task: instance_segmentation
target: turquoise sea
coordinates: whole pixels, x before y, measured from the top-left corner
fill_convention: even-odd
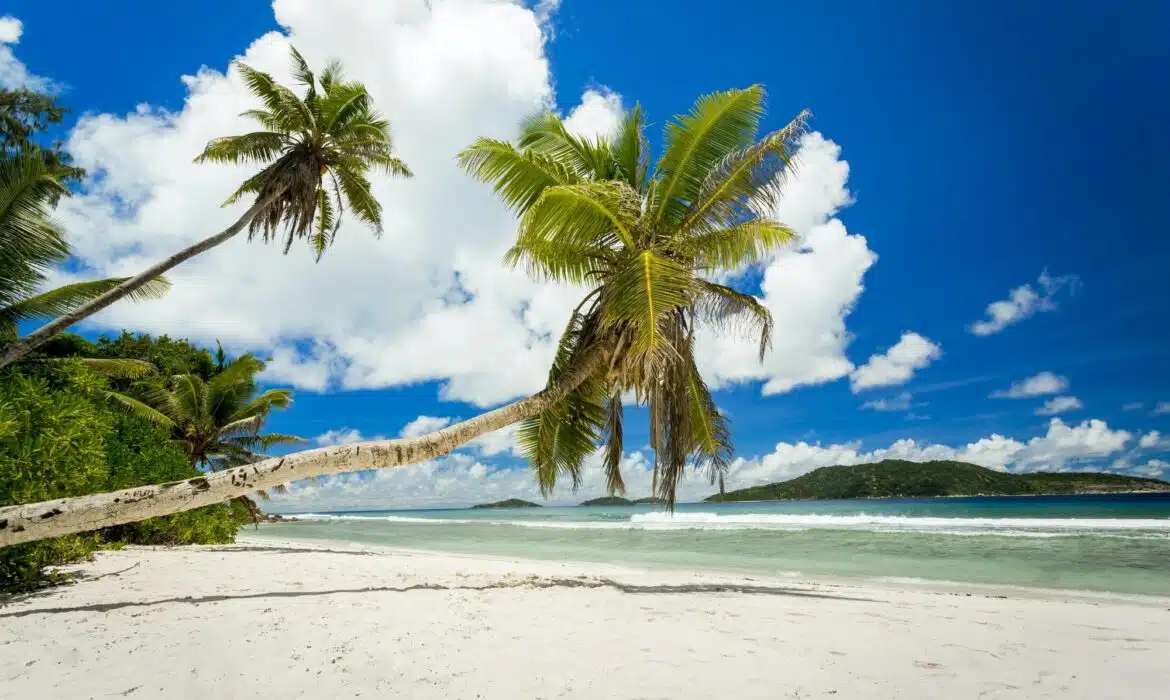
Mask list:
[[[425,510],[299,514],[300,521],[266,525],[256,535],[281,539],[336,540],[422,550],[790,576],[891,580],[910,579],[1164,595],[1170,595],[1170,493],[1047,497],[996,497],[785,502],[680,505],[673,516],[651,506],[603,507],[552,507],[500,510]]]

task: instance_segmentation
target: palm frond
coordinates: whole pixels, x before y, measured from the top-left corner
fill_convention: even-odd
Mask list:
[[[344,166],[335,169],[334,174],[339,182],[341,191],[344,195],[351,213],[359,220],[366,224],[377,235],[382,234],[382,210],[381,205],[373,195],[370,182],[358,168]]]
[[[538,200],[544,190],[549,187],[574,184],[580,181],[579,177],[566,166],[545,154],[529,152],[522,153],[506,141],[484,138],[480,138],[458,155],[458,162],[464,170],[474,177],[493,186],[494,190],[510,208],[519,213],[523,213]]]
[[[753,218],[726,228],[714,229],[691,235],[678,235],[667,244],[670,249],[693,261],[698,268],[706,270],[733,270],[762,262],[782,247],[796,239],[796,234],[785,225],[763,218]]]
[[[728,287],[703,280],[698,282],[699,294],[694,308],[699,319],[723,331],[739,331],[748,337],[758,334],[759,356],[761,362],[771,346],[773,321],[770,311],[754,296],[742,293]]]
[[[690,303],[695,279],[691,271],[672,259],[650,250],[644,250],[626,258],[613,273],[604,295],[604,313],[608,324],[625,321],[634,323],[636,335],[631,350],[640,356],[662,347],[663,338],[660,326],[667,314]]]
[[[567,165],[579,178],[598,180],[613,180],[617,173],[617,165],[610,147],[605,141],[594,141],[570,133],[559,116],[551,112],[545,111],[533,115],[522,122],[520,135],[517,143],[522,150],[545,154],[557,162]]]
[[[53,265],[67,258],[70,251],[63,230],[50,216],[51,203],[69,191],[50,173],[42,158],[31,155],[0,160],[0,306],[10,304],[34,292],[43,282],[45,272]]]
[[[104,395],[111,406],[115,407],[132,416],[161,427],[171,429],[175,427],[175,422],[169,415],[144,402],[122,393],[107,390]]]
[[[605,444],[604,471],[606,478],[606,488],[609,495],[624,495],[626,490],[621,472],[621,464],[624,451],[623,436],[623,408],[620,393],[615,393],[609,400],[607,406],[606,421],[601,441]]]
[[[136,380],[155,374],[158,370],[154,365],[146,361],[122,358],[82,358],[71,358],[79,362],[89,370],[94,373],[105,377]]]
[[[626,112],[613,147],[613,156],[618,169],[618,178],[630,185],[634,190],[640,193],[644,191],[649,167],[650,150],[644,132],[645,127],[643,111],[640,104],[636,104],[633,109]]]
[[[253,162],[258,163],[268,163],[278,158],[287,145],[287,139],[284,134],[273,131],[260,131],[241,135],[216,138],[208,142],[199,156],[195,158],[195,163],[211,162],[236,164]],[[272,118],[267,115],[261,116],[254,113],[255,118]],[[268,123],[269,129],[278,125],[274,123]]]
[[[706,176],[693,203],[679,227],[679,232],[684,235],[697,224],[706,229],[729,227],[754,216],[771,217],[781,202],[786,176],[791,169],[794,156],[804,133],[810,112],[805,110],[783,128],[771,133],[750,145],[727,154]]]
[[[666,147],[655,175],[662,182],[651,218],[657,225],[676,225],[683,220],[690,206],[696,202],[709,173],[729,154],[744,148],[752,142],[763,114],[764,91],[759,85],[744,89],[718,92],[700,97],[689,113],[678,117],[666,128]]]
[[[523,422],[515,435],[521,452],[526,456],[544,496],[551,494],[559,478],[563,476],[571,477],[574,490],[579,486],[583,461],[596,451],[596,443],[605,422],[604,390],[601,377],[597,376],[586,380],[561,401],[534,417]],[[571,368],[581,355],[595,347],[596,340],[586,316],[574,313],[560,341],[549,376],[550,384]]]
[[[521,243],[544,241],[569,245],[590,245],[602,249],[615,247],[620,242],[631,248],[635,245],[635,228],[640,212],[640,197],[624,183],[613,181],[552,186],[544,189],[537,201],[527,210],[521,220],[518,239]]]
[[[110,279],[69,284],[22,300],[0,309],[0,320],[19,321],[38,318],[50,318],[67,313],[113,289],[129,278],[114,278]],[[161,298],[169,291],[171,284],[162,277],[150,281],[130,294],[126,298],[132,301],[141,301]]]

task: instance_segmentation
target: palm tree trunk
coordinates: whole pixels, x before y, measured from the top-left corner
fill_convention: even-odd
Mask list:
[[[477,437],[533,416],[555,404],[597,370],[606,357],[602,352],[590,356],[546,389],[532,396],[418,438],[374,441],[304,451],[182,481],[31,504],[0,508],[0,547],[83,532],[138,521],[218,503],[262,489],[311,477],[370,469],[402,466],[422,462],[446,454]]]
[[[137,290],[183,262],[215,247],[238,235],[261,210],[278,195],[272,195],[264,200],[256,202],[235,222],[223,231],[178,252],[68,313],[64,314],[25,336],[7,345],[0,354],[0,368],[6,366],[76,323],[100,311]]]

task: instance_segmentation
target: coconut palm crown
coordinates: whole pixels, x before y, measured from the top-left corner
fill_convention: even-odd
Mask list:
[[[252,94],[261,100],[264,108],[247,110],[242,115],[258,123],[263,130],[210,140],[195,162],[256,163],[264,166],[260,172],[246,180],[224,204],[252,195],[265,204],[249,224],[249,238],[261,233],[264,242],[283,236],[285,254],[297,239],[308,239],[318,260],[334,241],[346,204],[351,214],[378,234],[382,232],[381,207],[372,194],[368,173],[373,169],[408,178],[411,170],[393,153],[389,122],[377,114],[364,84],[344,79],[339,62],[330,62],[318,77],[297,50],[290,47],[294,80],[304,91],[303,97],[265,73],[238,61],[235,65]]]
[[[649,409],[650,443],[655,452],[653,492],[673,508],[677,485],[688,463],[705,468],[713,482],[720,482],[733,453],[728,419],[720,413],[695,363],[695,331],[705,323],[722,330],[745,330],[758,339],[761,359],[770,345],[772,317],[757,298],[710,280],[761,262],[795,236],[773,216],[808,114],[804,112],[783,128],[760,137],[757,133],[764,113],[764,89],[755,86],[702,96],[689,113],[676,117],[665,129],[665,150],[652,168],[641,107],[626,112],[615,135],[592,138],[571,134],[557,115],[543,112],[525,121],[516,144],[482,137],[459,156],[466,171],[490,185],[519,216],[518,238],[505,260],[539,279],[584,286],[590,290],[573,313],[560,340],[548,382],[599,353],[605,358],[599,369],[558,404],[522,424],[517,436],[546,495],[562,475],[579,484],[583,462],[602,442],[609,493],[625,492],[620,468],[623,451],[623,394]]]

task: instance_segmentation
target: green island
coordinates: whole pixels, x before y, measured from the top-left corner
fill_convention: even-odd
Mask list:
[[[1048,473],[1012,474],[958,461],[913,462],[902,460],[885,460],[871,464],[823,467],[791,480],[712,495],[703,502],[918,497],[1012,495],[1059,495],[1146,492],[1170,492],[1170,483],[1158,479],[1099,473]]]
[[[637,499],[629,499],[617,496],[606,496],[587,500],[579,504],[579,506],[627,506],[647,504],[659,505],[665,503],[663,499],[655,497],[649,497]]]
[[[472,506],[472,509],[496,509],[519,508],[540,508],[540,504],[535,503],[521,499],[512,498],[495,502],[485,503]]]

